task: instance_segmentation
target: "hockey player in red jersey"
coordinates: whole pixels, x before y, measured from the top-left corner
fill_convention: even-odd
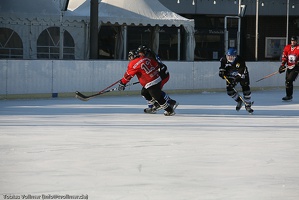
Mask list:
[[[143,86],[142,91],[144,90],[147,92],[143,92],[143,95],[147,101],[156,102],[160,105],[161,108],[165,110],[164,115],[167,116],[171,116],[175,114],[173,109],[167,102],[164,98],[161,88],[161,82],[162,80],[159,74],[159,68],[158,64],[155,60],[148,58],[144,56],[136,57],[129,62],[127,70],[124,75],[119,84],[118,88],[120,91],[125,89],[125,85],[136,75],[141,85]],[[130,51],[129,54],[130,57]]]
[[[293,96],[293,83],[296,79],[298,75],[299,71],[299,45],[297,44],[297,40],[298,40],[297,36],[292,36],[291,39],[291,44],[286,45],[284,48],[282,55],[282,62],[280,67],[279,68],[279,73],[282,73],[286,71],[285,82],[286,92],[286,96],[281,99],[284,101],[288,101],[292,100]]]

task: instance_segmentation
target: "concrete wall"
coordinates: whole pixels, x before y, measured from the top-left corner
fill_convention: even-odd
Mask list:
[[[90,61],[46,60],[0,60],[0,94],[1,98],[9,98],[16,95],[28,95],[45,94],[48,96],[60,96],[68,94],[73,95],[75,91],[90,93],[95,93],[103,89],[122,78],[127,66],[128,61]],[[208,91],[222,89],[225,87],[225,81],[218,77],[218,69],[220,64],[218,61],[204,62],[173,62],[164,62],[169,68],[171,75],[169,82],[165,85],[164,90],[174,90],[178,91],[193,90]],[[249,69],[251,83],[251,87],[257,89],[275,87],[284,87],[284,75],[276,75],[258,82],[255,81],[278,70],[280,62],[246,62]],[[126,91],[139,91],[141,87],[138,84],[126,89]],[[130,82],[137,81],[136,76]]]

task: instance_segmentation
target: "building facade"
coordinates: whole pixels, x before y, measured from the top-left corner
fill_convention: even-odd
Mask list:
[[[281,55],[282,49],[291,36],[295,35],[299,36],[299,0],[210,0],[158,0],[171,10],[185,17],[194,19],[195,23],[195,38],[196,42],[195,53],[195,60],[211,60],[218,59],[224,54],[227,47],[239,47],[239,53],[248,60],[279,60]],[[240,39],[238,45],[238,34]],[[226,25],[227,30],[223,29]],[[240,32],[237,31],[240,27]]]

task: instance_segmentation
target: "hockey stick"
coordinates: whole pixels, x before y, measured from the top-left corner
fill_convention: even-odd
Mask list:
[[[275,72],[270,74],[256,81],[257,82],[258,82],[265,79],[270,77],[280,72],[278,71]]]
[[[89,98],[99,95],[104,91],[117,84],[117,82],[118,84],[120,80],[119,80],[115,82],[109,86],[97,93],[89,96],[86,96],[81,93],[78,91],[74,92],[76,93],[76,97],[82,97],[83,99],[88,99],[85,101],[90,100],[87,98]]]
[[[239,94],[239,97],[243,103],[247,106],[251,106],[251,104],[248,104]],[[232,84],[231,83],[227,78],[225,75],[224,78],[227,82],[228,84]],[[236,87],[232,87],[233,90],[238,94],[240,93],[234,88]]]
[[[76,93],[76,98],[77,98],[83,101],[87,101],[96,96],[106,93],[111,92],[119,89],[118,88],[118,87],[113,88],[108,90],[106,90],[119,82],[118,80],[117,82],[108,87],[101,91],[95,94],[87,96],[83,94],[78,91],[74,92]],[[126,87],[134,85],[140,82],[135,82],[130,84],[129,84],[124,87]]]

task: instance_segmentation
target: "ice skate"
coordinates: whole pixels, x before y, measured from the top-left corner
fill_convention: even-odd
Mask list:
[[[153,107],[149,107],[144,109],[144,113],[153,114],[155,114],[157,110]]]
[[[253,103],[254,102],[250,103],[252,102],[248,102],[247,104],[246,102],[245,108],[248,113],[252,114],[254,111],[251,107]]]
[[[159,103],[158,102],[154,102],[154,104],[148,104],[148,108],[146,108],[144,109],[144,113],[153,114],[154,114],[159,110],[161,109]]]
[[[171,98],[168,102],[170,106],[171,106],[173,110],[175,110],[179,104],[178,102],[172,99]]]
[[[144,113],[153,114],[155,114],[160,106],[156,101],[154,104],[155,105],[150,104],[147,106],[149,107],[144,109]]]
[[[170,111],[165,111],[164,114],[166,116],[171,116],[175,115],[174,109],[173,111],[169,112]]]
[[[281,99],[284,101],[291,101],[293,97],[291,96],[286,96]]]
[[[238,111],[242,108],[243,104],[243,102],[241,100],[237,102],[236,111]]]

